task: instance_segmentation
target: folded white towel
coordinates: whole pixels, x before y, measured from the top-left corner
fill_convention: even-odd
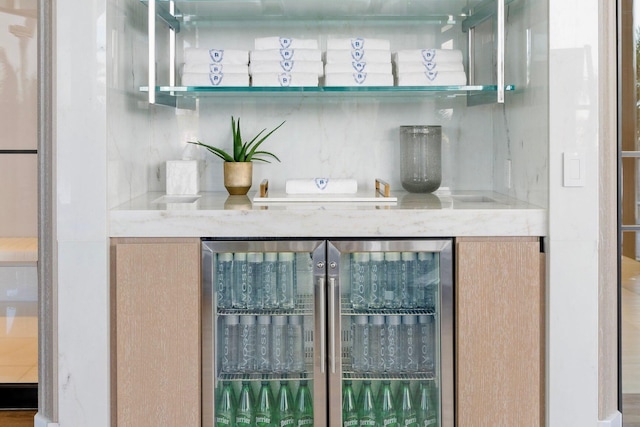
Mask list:
[[[226,64],[248,64],[249,60],[248,51],[244,50],[228,49],[216,49],[194,48],[186,48],[184,52],[184,63],[195,62],[221,63]]]
[[[226,64],[216,63],[194,62],[184,63],[183,69],[183,73],[212,73],[216,74],[225,73],[244,73],[248,74],[249,68],[248,64]]]
[[[460,50],[446,49],[416,49],[414,50],[401,50],[393,54],[395,63],[404,62],[463,62],[462,53]]]
[[[356,72],[375,73],[392,73],[392,68],[391,63],[373,62],[361,62],[353,61],[350,63],[330,63],[325,65],[325,73],[352,73]]]
[[[295,87],[318,86],[318,75],[315,73],[288,73],[285,72],[281,73],[256,73],[252,75],[252,86],[269,87]]]
[[[327,73],[325,76],[325,86],[393,86],[393,77],[391,73]]]
[[[250,52],[250,57],[251,61],[277,61],[286,60],[309,61],[321,61],[321,51],[318,49],[269,49],[267,50],[254,50]]]
[[[273,73],[292,72],[296,73],[300,72],[305,73],[314,73],[320,77],[324,74],[322,61],[305,61],[284,60],[280,61],[251,61],[249,68],[249,73],[252,75],[258,73]]]
[[[357,180],[353,179],[316,178],[311,179],[301,179],[287,180],[285,185],[287,194],[352,194],[357,192]]]
[[[327,39],[327,50],[356,49],[390,50],[390,41],[385,39],[377,39],[357,37],[355,38],[343,38]]]
[[[277,49],[319,49],[318,41],[315,39],[306,39],[283,37],[274,36],[272,37],[255,38],[254,45],[256,50]]]
[[[396,74],[418,72],[437,71],[441,72],[456,71],[464,71],[464,65],[460,62],[399,62],[395,64]]]
[[[418,73],[414,73],[398,74],[397,79],[398,86],[433,86],[466,85],[467,80],[465,72],[457,72],[453,71],[449,72],[444,72],[428,71],[430,72]]]
[[[340,50],[327,50],[325,55],[326,59],[326,63],[350,63],[354,61],[359,62],[376,62],[387,63],[391,61],[391,54],[389,50],[377,50],[357,49],[353,50],[345,49]]]
[[[184,73],[182,77],[182,85],[185,86],[249,86],[249,75],[246,73],[228,73],[224,74],[202,73]]]

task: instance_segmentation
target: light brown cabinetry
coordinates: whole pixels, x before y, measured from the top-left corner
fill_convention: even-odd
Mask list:
[[[544,282],[543,277],[544,255],[540,250],[539,238],[460,238],[456,240],[456,297],[455,301],[456,345],[456,427],[541,427],[544,423]]]
[[[119,427],[164,426],[200,427],[200,381],[200,239],[112,239],[111,245],[112,405],[112,425]]]

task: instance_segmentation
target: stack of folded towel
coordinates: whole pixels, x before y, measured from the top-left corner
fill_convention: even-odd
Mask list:
[[[323,65],[317,39],[301,39],[282,37],[265,37],[255,39],[254,49],[250,53],[250,73],[253,86],[318,86],[319,79],[323,74]]]
[[[182,73],[182,86],[249,86],[249,75],[248,70],[249,54],[247,50],[221,49],[187,48],[184,53],[184,63]]]
[[[391,63],[390,40],[359,38],[351,38],[349,39],[328,39],[325,60],[325,86],[393,86],[393,77]]]
[[[434,49],[419,49],[415,50],[400,50],[394,54],[395,69],[398,86],[433,86],[466,85],[467,79],[462,60],[462,52],[458,50]]]

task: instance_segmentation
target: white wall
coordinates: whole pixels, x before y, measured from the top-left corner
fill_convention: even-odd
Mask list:
[[[79,426],[110,427],[109,362],[109,278],[108,259],[106,118],[107,114],[105,77],[106,29],[106,2],[102,0],[62,0],[55,3],[54,85],[55,89],[54,109],[56,189],[55,199],[57,246],[56,285],[57,309],[57,354],[53,355],[58,373],[57,382],[58,423],[64,427]]]
[[[0,13],[0,130],[0,150],[36,150],[37,111],[36,106],[37,68],[36,0],[26,0],[8,8]],[[0,237],[35,237],[37,233],[37,154],[9,154],[0,152]]]
[[[602,105],[597,93],[599,70],[598,55],[599,5],[597,0],[564,0],[550,2],[549,20],[549,128],[550,142],[549,165],[549,218],[550,236],[548,240],[547,375],[547,426],[552,427],[579,426],[595,426],[598,419],[598,244],[599,240],[598,205],[598,146],[598,126]],[[562,187],[562,154],[573,151],[583,152],[586,158],[586,182],[584,187]]]

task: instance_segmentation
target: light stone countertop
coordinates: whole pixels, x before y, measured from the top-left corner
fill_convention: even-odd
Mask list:
[[[542,208],[492,192],[466,192],[458,194],[414,194],[403,192],[393,192],[398,199],[397,204],[378,205],[341,202],[325,203],[275,203],[267,205],[251,203],[255,192],[250,191],[248,196],[230,196],[225,192],[201,193],[197,201],[190,203],[154,203],[164,193],[150,192],[110,210],[110,237],[173,237],[284,238],[307,237],[331,238],[342,237],[412,237],[499,236],[545,236],[547,231],[547,210]]]

